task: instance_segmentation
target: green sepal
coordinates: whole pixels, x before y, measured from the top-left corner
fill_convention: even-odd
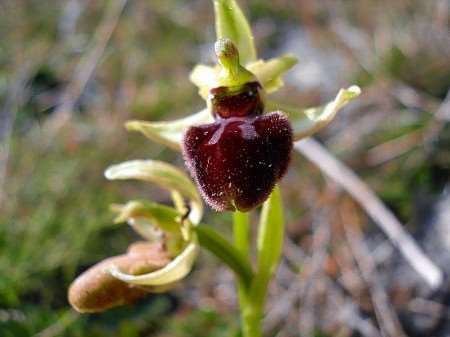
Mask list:
[[[143,218],[154,226],[165,232],[169,232],[180,233],[180,218],[181,214],[175,209],[171,207],[157,203],[140,200],[132,200],[123,205],[114,205],[113,210],[118,213],[117,217],[113,220],[117,223],[127,222],[130,220],[138,218]]]
[[[150,139],[168,146],[175,150],[180,151],[182,138],[184,133],[190,126],[208,123],[214,119],[208,109],[204,109],[187,117],[172,121],[151,122],[134,120],[126,122],[125,127],[130,131],[138,131],[142,133]]]
[[[197,64],[194,68],[190,74],[190,81],[198,87],[198,92],[201,97],[205,100],[207,100],[209,93],[210,89],[218,86],[217,81],[218,75],[220,71],[220,65],[214,66],[210,66],[202,64]]]
[[[259,60],[249,63],[245,68],[252,73],[253,73],[264,89],[267,93],[271,93],[281,88],[284,84],[282,77],[286,72],[290,70],[293,66],[297,64],[298,60],[293,54],[288,54],[267,60]],[[209,66],[201,64],[195,66],[190,75],[190,80],[198,87],[200,96],[206,100],[210,89],[219,86],[218,81],[220,70],[220,66]]]
[[[125,282],[136,285],[147,286],[157,286],[168,285],[178,281],[185,277],[191,270],[198,254],[198,244],[194,241],[186,246],[182,252],[163,268],[156,271],[140,275],[133,275],[121,272],[116,266],[112,266],[109,271],[113,276]]]
[[[273,92],[281,88],[284,84],[282,77],[284,73],[291,69],[293,66],[297,64],[298,60],[293,54],[288,54],[278,57],[267,60],[258,60],[247,65],[246,68],[255,75],[267,93]]]
[[[105,177],[110,180],[115,180],[134,179],[146,181],[154,183],[161,187],[170,191],[177,191],[189,200],[191,208],[189,216],[190,221],[194,224],[198,223],[202,217],[203,213],[203,204],[195,186],[192,181],[183,171],[172,165],[164,162],[153,160],[134,160],[111,166],[105,172]]]
[[[334,118],[339,110],[349,103],[353,99],[360,95],[361,91],[359,87],[354,85],[346,89],[341,89],[334,100],[323,106],[304,109],[301,109],[273,101],[269,100],[266,103],[266,109],[269,111],[281,110],[287,114],[292,126],[294,135],[294,140],[296,141],[309,136],[317,132],[329,124]]]
[[[233,41],[236,45],[239,51],[241,63],[245,65],[250,62],[255,61],[257,56],[252,32],[249,24],[245,16],[235,0],[214,0],[215,20],[216,31],[217,39],[227,38]]]

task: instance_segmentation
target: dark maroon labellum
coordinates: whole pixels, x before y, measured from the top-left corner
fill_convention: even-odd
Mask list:
[[[189,170],[196,181],[203,196],[210,206],[219,211],[232,210],[248,211],[263,202],[270,194],[277,181],[283,176],[287,169],[293,142],[292,131],[289,121],[282,112],[274,112],[262,115],[262,105],[259,93],[259,83],[256,87],[253,82],[246,85],[247,92],[240,91],[237,95],[228,96],[226,92],[227,88],[217,88],[211,90],[213,109],[217,115],[214,123],[190,127],[185,134],[183,144],[183,154]],[[224,94],[217,100],[218,94]]]

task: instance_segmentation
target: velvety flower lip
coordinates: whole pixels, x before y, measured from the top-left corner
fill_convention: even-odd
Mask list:
[[[267,199],[276,183],[286,171],[289,162],[293,139],[293,132],[287,117],[280,111],[264,114],[263,88],[256,76],[239,63],[239,51],[230,39],[219,39],[215,46],[216,54],[221,68],[216,81],[219,85],[209,89],[208,108],[215,122],[189,127],[183,138],[182,147],[185,162],[201,193],[207,203],[217,211],[251,210]]]
[[[264,93],[263,88],[256,75],[240,64],[239,52],[234,42],[227,38],[222,38],[215,43],[215,50],[220,67],[214,86],[210,88],[207,98],[208,109],[214,119],[212,123],[189,126],[182,139],[182,149],[185,162],[205,201],[216,211],[249,211],[265,201],[269,196],[276,183],[286,171],[289,162],[293,139],[293,132],[287,117],[280,111],[264,114]]]
[[[290,159],[293,141],[292,130],[289,122],[284,113],[279,111],[259,116],[240,118],[236,117],[217,120],[213,123],[190,127],[184,136],[183,153],[187,167],[196,181],[202,195],[211,207],[218,211],[233,210],[247,211],[257,206],[269,196],[276,183],[286,172]]]

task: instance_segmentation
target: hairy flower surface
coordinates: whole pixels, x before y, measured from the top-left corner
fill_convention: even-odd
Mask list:
[[[292,131],[289,123],[283,112],[274,112],[269,114],[252,117],[233,117],[225,119],[220,119],[213,123],[189,128],[184,138],[183,151],[186,162],[205,200],[215,209],[219,211],[239,209],[241,211],[247,211],[257,206],[267,198],[278,180],[283,176],[287,168],[292,148]]]

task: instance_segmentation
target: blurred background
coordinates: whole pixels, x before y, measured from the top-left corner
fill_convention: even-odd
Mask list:
[[[67,305],[66,290],[75,276],[104,257],[122,253],[138,237],[124,225],[114,225],[108,204],[141,197],[168,203],[170,197],[151,185],[105,181],[103,171],[108,165],[131,159],[157,158],[184,166],[179,155],[134,133],[126,133],[122,125],[127,119],[170,120],[199,110],[204,105],[187,76],[197,62],[213,63],[212,48],[215,37],[211,0],[58,0],[0,0],[0,337],[40,336],[209,337],[238,336],[238,320],[232,275],[205,252],[188,279],[168,294],[150,296],[133,305],[94,315],[78,315]],[[286,86],[277,98],[305,107],[332,100],[339,88],[355,83],[363,87],[363,95],[342,111],[330,127],[316,137],[328,150],[364,180],[441,270],[450,273],[450,12],[449,0],[271,0],[240,0],[253,26],[260,56],[268,58],[283,52],[293,52],[301,61],[286,78]],[[306,158],[296,153],[289,172],[281,184],[288,221],[283,260],[271,289],[264,328],[268,336],[286,337],[409,336],[450,336],[450,293],[447,279],[434,292],[403,257],[364,208]],[[230,230],[230,214],[219,214],[209,211],[204,222],[228,234]]]

